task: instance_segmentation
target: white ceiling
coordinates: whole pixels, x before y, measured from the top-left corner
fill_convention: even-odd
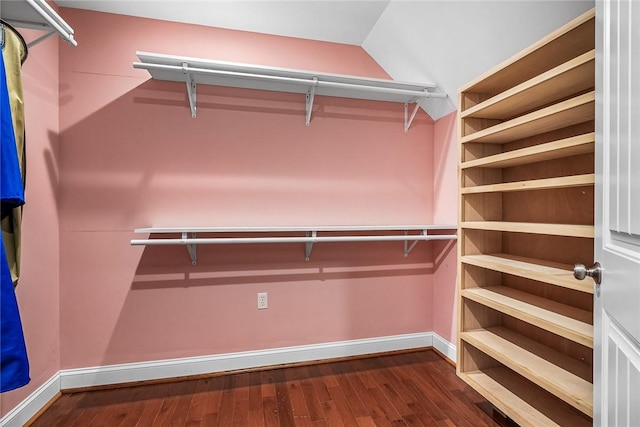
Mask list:
[[[435,83],[441,92],[447,93],[448,99],[430,99],[420,105],[432,118],[437,119],[455,110],[459,87],[594,6],[594,0],[134,0],[54,0],[61,6],[271,34],[362,46],[371,57],[395,80],[423,83]]]
[[[55,0],[59,6],[84,9],[217,27],[355,45],[361,45],[391,0],[192,0]]]

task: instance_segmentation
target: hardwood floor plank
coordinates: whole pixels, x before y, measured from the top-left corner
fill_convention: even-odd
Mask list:
[[[234,389],[236,382],[236,375],[232,375],[225,377],[225,380],[222,392],[220,404],[218,411],[218,424],[222,426],[231,426],[233,421],[234,395]]]
[[[208,415],[215,414],[218,414],[222,400],[222,396],[224,388],[224,384],[227,377],[225,375],[221,377],[214,377],[209,379],[206,395],[202,420],[206,419]]]
[[[307,369],[307,379],[301,380],[301,387],[303,395],[311,421],[315,422],[317,421],[324,420],[324,415],[320,401],[317,395],[312,381],[308,379],[309,373]]]
[[[200,379],[64,394],[31,425],[35,427],[133,426],[142,427],[152,426],[225,427],[239,426],[258,427],[416,427],[513,426],[494,417],[491,405],[456,376],[454,367],[432,351],[423,350],[317,364],[233,373]]]
[[[298,373],[298,369],[290,371],[285,371],[286,384],[295,424],[297,426],[308,427],[312,427],[311,418],[306,403]]]
[[[209,382],[205,381],[199,381],[196,385],[193,393],[193,397],[189,406],[185,420],[185,425],[199,425],[205,413],[208,395],[207,394],[209,386]]]
[[[264,423],[265,427],[280,427],[278,408],[275,396],[266,396],[263,400],[263,409]]]
[[[284,380],[284,376],[282,372],[278,372],[275,377],[276,381],[276,401],[278,410],[278,414],[280,421],[280,425],[295,425],[293,412],[286,382]]]

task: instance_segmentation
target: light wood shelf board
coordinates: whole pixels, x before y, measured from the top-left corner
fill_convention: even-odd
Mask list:
[[[506,192],[523,191],[580,187],[591,186],[595,184],[595,174],[585,174],[583,175],[577,175],[562,177],[549,178],[534,180],[521,181],[504,183],[461,188],[461,194],[471,194],[497,192]]]
[[[513,222],[489,221],[464,221],[459,225],[464,229],[472,229],[490,231],[495,231],[536,234],[553,235],[571,237],[594,238],[594,227],[590,225],[561,224],[539,223]]]
[[[552,62],[559,64],[568,60],[567,56],[576,51],[582,53],[593,49],[595,37],[595,9],[591,9],[560,28],[477,77],[459,89],[459,92],[480,93],[490,93],[495,87],[512,87],[521,82],[521,76],[540,74],[545,71],[540,69],[547,63]]]
[[[524,115],[501,123],[463,137],[460,141],[462,143],[477,142],[502,144],[525,138],[534,135],[539,134],[595,119],[595,90]]]
[[[475,167],[490,168],[504,168],[564,158],[584,154],[593,153],[595,146],[595,132],[572,137],[498,154],[492,155],[477,159],[461,163],[461,168],[464,169]]]
[[[463,289],[461,293],[462,297],[472,300],[508,315],[593,349],[593,313],[573,307],[507,287],[501,286],[490,286],[492,287]]]
[[[561,99],[593,88],[595,79],[595,50],[590,51],[559,66],[495,96],[466,110],[461,114],[461,118],[507,119]]]
[[[460,377],[477,390],[488,400],[509,417],[523,427],[570,426],[574,427],[591,426],[592,422],[567,406],[560,403],[552,396],[506,368],[501,367],[478,371],[459,373]]]
[[[478,255],[465,255],[460,258],[462,263],[484,268],[508,274],[558,286],[583,292],[593,294],[594,290],[594,284],[593,279],[587,278],[581,282],[573,277],[572,266],[568,265],[541,260],[507,254],[480,254]]]
[[[512,370],[560,398],[567,403],[589,416],[593,417],[593,385],[588,381],[560,366],[570,366],[583,371],[592,369],[588,365],[579,366],[580,362],[574,360],[554,350],[505,328],[497,328],[481,329],[461,333],[461,339],[467,342]]]

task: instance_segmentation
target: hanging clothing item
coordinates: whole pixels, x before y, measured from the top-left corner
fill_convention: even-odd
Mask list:
[[[27,47],[26,43],[18,31],[9,24],[0,19],[0,29],[2,33],[2,55],[4,60],[6,81],[15,141],[17,156],[23,188],[26,178],[25,127],[23,93],[21,71],[21,66],[27,58]],[[20,268],[20,257],[22,210],[20,206],[6,212],[3,208],[1,223],[2,237],[14,286],[18,283]]]
[[[23,386],[29,382],[29,368],[22,326],[18,309],[14,285],[4,246],[4,238],[0,248],[0,392],[5,392]],[[18,160],[8,91],[6,83],[5,68],[3,55],[0,55],[0,199],[3,218],[7,210],[7,215],[24,204],[24,188]]]

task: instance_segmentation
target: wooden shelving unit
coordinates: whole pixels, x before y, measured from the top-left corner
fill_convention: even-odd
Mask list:
[[[591,425],[593,413],[592,369],[593,361],[593,280],[578,281],[573,276],[573,264],[580,263],[590,265],[593,261],[594,218],[595,12],[591,10],[460,89],[459,129],[460,133],[459,192],[460,205],[458,258],[459,308],[458,375],[508,416],[521,425]]]

